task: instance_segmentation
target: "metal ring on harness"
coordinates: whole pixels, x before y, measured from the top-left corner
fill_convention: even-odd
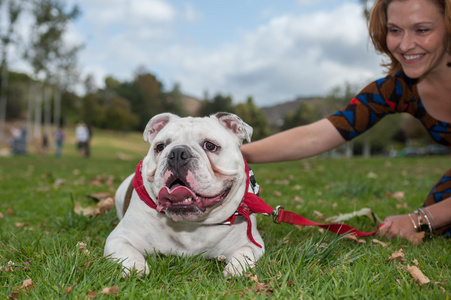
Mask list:
[[[284,207],[279,205],[279,206],[276,207],[272,213],[273,217],[273,221],[274,223],[279,224],[280,222],[279,223],[278,218],[280,211],[280,209],[284,209]]]

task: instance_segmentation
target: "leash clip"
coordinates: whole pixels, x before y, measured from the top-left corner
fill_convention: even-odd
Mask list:
[[[278,206],[274,209],[272,213],[273,217],[273,222],[277,224],[281,223],[278,221],[278,217],[281,209],[284,209],[284,207],[279,205],[280,206]]]

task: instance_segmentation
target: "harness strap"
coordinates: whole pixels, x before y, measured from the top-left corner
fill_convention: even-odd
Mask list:
[[[128,187],[124,198],[123,213],[122,215],[124,216],[129,206],[131,199],[134,188],[133,184],[133,180],[132,178]]]

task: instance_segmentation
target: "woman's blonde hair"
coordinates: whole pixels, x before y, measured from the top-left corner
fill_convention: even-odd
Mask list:
[[[390,61],[381,65],[388,69],[387,74],[393,74],[400,70],[401,70],[401,65],[391,53],[387,46],[386,40],[388,32],[387,23],[387,9],[389,4],[394,1],[408,1],[406,0],[376,0],[370,14],[369,27],[369,34],[376,51],[377,51],[388,56]],[[439,8],[444,17],[447,34],[447,51],[451,54],[451,0],[429,0]],[[451,66],[449,62],[447,66]]]

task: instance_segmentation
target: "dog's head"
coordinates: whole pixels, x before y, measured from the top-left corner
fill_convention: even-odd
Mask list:
[[[157,206],[157,210],[164,213],[170,218],[177,222],[182,220],[209,223],[221,222],[234,213],[244,194],[246,185],[246,176],[243,158],[240,151],[240,147],[244,139],[250,141],[252,133],[252,128],[237,116],[229,113],[218,113],[209,117],[197,118],[190,117],[182,118],[172,114],[166,113],[157,115],[150,120],[143,134],[144,141],[150,142],[150,149],[143,162],[142,175],[145,188]]]

